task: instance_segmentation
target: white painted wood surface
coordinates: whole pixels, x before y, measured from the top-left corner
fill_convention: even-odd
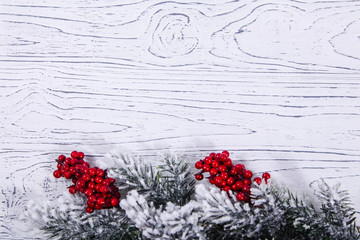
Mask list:
[[[1,179],[0,239],[18,239],[33,238],[30,232],[25,231],[17,219],[29,199],[51,199],[60,195],[66,186],[60,181],[55,181],[51,175],[56,164],[52,161],[59,153],[69,153],[74,149],[85,151],[94,163],[117,146],[125,151],[151,157],[161,150],[176,149],[184,154],[188,162],[193,162],[212,151],[229,150],[234,160],[241,160],[255,172],[269,171],[277,183],[286,185],[299,193],[309,193],[313,182],[323,177],[331,184],[338,182],[349,191],[356,210],[360,209],[360,100],[360,2],[348,0],[340,1],[266,1],[225,1],[221,0],[177,1],[102,0],[98,1],[1,0],[0,5],[0,139]]]

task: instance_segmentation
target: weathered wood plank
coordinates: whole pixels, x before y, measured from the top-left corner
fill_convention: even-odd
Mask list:
[[[112,1],[95,2],[85,1],[65,1],[61,4],[45,1],[40,5],[34,2],[14,1],[6,1],[1,4],[0,19],[5,30],[2,34],[1,61],[42,62],[78,62],[101,63],[121,67],[145,68],[160,67],[171,67],[181,69],[206,69],[279,72],[359,72],[360,68],[359,20],[360,4],[356,1],[299,2],[295,1],[262,1],[245,2],[211,2],[152,2],[138,1],[116,4]]]

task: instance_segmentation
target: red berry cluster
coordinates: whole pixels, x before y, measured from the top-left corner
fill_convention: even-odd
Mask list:
[[[88,198],[86,212],[91,213],[96,209],[99,210],[105,208],[115,207],[119,205],[119,199],[121,196],[118,188],[114,185],[115,179],[107,177],[107,173],[102,169],[95,167],[90,169],[90,164],[84,160],[84,153],[75,151],[73,151],[68,159],[64,155],[60,155],[56,160],[58,169],[53,172],[53,176],[56,178],[64,177],[67,179],[72,179],[73,185],[69,187],[69,193],[74,194],[78,191],[84,194]]]
[[[204,159],[199,161],[195,163],[195,169],[201,169],[201,172],[196,174],[195,177],[198,180],[202,180],[204,177],[203,172],[209,172],[210,176],[206,178],[208,178],[210,183],[214,184],[222,190],[228,192],[231,190],[235,192],[237,200],[240,201],[250,202],[250,190],[252,182],[251,178],[253,177],[252,171],[246,169],[243,164],[238,164],[234,165],[229,157],[229,151],[224,151],[221,153],[212,153]],[[269,173],[265,172],[262,176],[266,183],[270,177]],[[253,181],[260,185],[263,179],[256,177]]]

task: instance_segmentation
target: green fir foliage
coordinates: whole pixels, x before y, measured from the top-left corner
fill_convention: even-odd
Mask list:
[[[117,167],[111,168],[110,172],[113,177],[118,180],[121,188],[128,191],[135,190],[139,193],[144,195],[158,207],[166,205],[168,201],[181,206],[190,201],[190,197],[193,195],[195,182],[189,165],[182,160],[175,154],[166,153],[160,156],[157,167],[152,166],[152,165],[133,156],[118,154],[113,155],[114,162],[117,164]]]

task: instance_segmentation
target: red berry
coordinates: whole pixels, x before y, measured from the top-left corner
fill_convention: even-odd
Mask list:
[[[66,171],[69,170],[70,166],[70,165],[65,163],[64,165],[63,163],[62,169],[65,169]]]
[[[243,192],[250,192],[250,185],[244,185],[242,188]]]
[[[94,203],[95,201],[96,203],[96,199],[97,199],[95,195],[91,195],[88,197],[88,201],[90,201]]]
[[[71,157],[74,158],[78,158],[79,156],[78,152],[77,151],[73,151],[71,154]]]
[[[100,210],[104,207],[101,205],[100,205],[96,204],[95,207],[96,210]]]
[[[53,176],[56,178],[60,178],[61,176],[61,172],[59,170],[55,170],[53,173]]]
[[[229,152],[226,150],[225,150],[221,153],[227,156],[225,157],[229,157]]]
[[[87,185],[88,188],[93,189],[94,189],[96,184],[93,182],[89,182]]]
[[[237,173],[236,168],[234,167],[230,169],[230,175],[235,176]]]
[[[100,177],[103,177],[105,174],[104,170],[100,169],[99,168],[96,172],[96,175]]]
[[[209,158],[210,157],[214,159],[215,159],[216,154],[213,152],[209,154]]]
[[[227,180],[227,185],[231,185],[230,186],[234,184],[235,180],[233,177],[229,177]]]
[[[233,191],[237,191],[238,190],[235,184],[234,183],[231,187]]]
[[[232,166],[232,161],[229,157],[225,162],[224,160],[224,165],[227,166]]]
[[[65,164],[66,164],[70,165],[72,158],[66,158],[65,160]]]
[[[226,181],[222,180],[224,181],[221,181],[220,186],[223,187],[227,186],[227,185]]]
[[[235,167],[236,171],[241,174],[242,174],[243,170],[245,170],[245,166],[242,164],[237,164]]]
[[[252,181],[249,179],[244,179],[243,181],[244,185],[251,185]]]
[[[231,187],[230,186],[226,186],[222,188],[222,190],[227,192],[231,190]]]
[[[221,161],[227,161],[228,157],[224,154],[221,154],[220,157]]]
[[[102,182],[103,185],[109,186],[110,185],[110,181],[107,177],[107,179],[104,179]]]
[[[82,174],[78,172],[75,172],[75,176],[78,180],[79,179],[82,177]]]
[[[85,182],[83,179],[79,179],[76,183],[76,185],[80,188],[84,188],[86,183]]]
[[[81,164],[77,164],[75,167],[76,170],[81,171],[83,167]]]
[[[207,164],[211,165],[211,164],[213,160],[211,157],[206,157],[204,160],[205,164]]]
[[[97,183],[101,183],[103,180],[103,178],[99,176],[98,175],[95,179],[96,184]]]
[[[247,178],[250,179],[253,175],[253,174],[250,170],[246,170],[243,175],[245,177],[243,178]]]
[[[221,176],[223,180],[227,180],[229,178],[229,174],[227,172],[223,172],[220,174],[220,178]]]
[[[215,184],[215,180],[213,178],[209,178],[210,185],[211,184]]]
[[[97,205],[105,205],[105,199],[103,197],[99,197],[96,202]]]
[[[202,168],[204,172],[209,172],[211,168],[209,164],[204,164]]]
[[[93,176],[97,175],[96,174],[96,169],[92,168],[89,169],[89,174]]]
[[[227,167],[224,165],[220,165],[218,168],[219,171],[222,172],[226,171]]]
[[[89,182],[91,178],[90,174],[84,174],[82,177],[83,180],[87,182]]]
[[[222,178],[220,176],[216,176],[214,179],[216,185],[220,185],[222,181]]]
[[[234,185],[238,191],[239,190],[242,189],[243,186],[243,182],[241,181],[237,181]]]
[[[119,202],[119,199],[114,197],[111,199],[111,205],[115,207],[118,206]]]
[[[78,159],[74,158],[72,158],[70,162],[70,165],[74,166],[78,163]]]
[[[95,206],[95,202],[93,202],[88,199],[87,202],[88,207],[90,207],[94,208]]]
[[[215,155],[215,159],[219,161],[223,161],[221,159],[221,155],[222,154],[218,153]]]
[[[96,184],[94,189],[95,189],[96,192],[100,192],[100,187],[101,189],[102,184]]]
[[[66,172],[68,171],[64,168],[61,168],[60,171],[61,175],[62,175]]]
[[[236,196],[237,200],[240,201],[245,201],[246,198],[245,197],[243,193],[239,192]]]
[[[90,207],[87,207],[86,210],[87,213],[93,213],[94,212],[94,208]]]
[[[197,161],[195,164],[195,168],[197,169],[201,169],[203,165],[202,161]]]
[[[72,181],[75,185],[78,179],[75,177],[74,178],[73,176]]]
[[[85,155],[84,154],[83,152],[78,152],[78,157],[81,159],[83,159]]]
[[[89,168],[86,166],[82,166],[81,172],[84,173],[89,173]]]
[[[107,186],[103,185],[100,187],[100,192],[105,193],[109,191],[107,190],[109,190]]]
[[[108,178],[111,184],[115,182],[115,179],[108,177],[110,178]]]
[[[196,174],[195,176],[196,180],[200,180],[199,181],[203,179],[205,177],[201,174]]]
[[[212,176],[217,175],[218,172],[216,168],[211,168],[209,174],[210,172],[210,176],[211,174]]]
[[[81,164],[85,167],[90,168],[90,164],[87,162],[82,162]],[[80,159],[79,161],[81,161]]]
[[[255,179],[254,177],[254,182],[256,182],[259,186],[261,184],[262,180],[261,178],[257,177]]]
[[[75,194],[76,193],[76,189],[75,186],[70,186],[69,189],[70,194]]]
[[[67,179],[69,179],[73,176],[72,175],[71,173],[67,171],[67,172],[64,173],[64,177]]]
[[[270,174],[268,172],[264,172],[262,175],[262,178],[266,179],[266,180],[270,178]]]
[[[68,171],[73,175],[76,173],[75,168],[76,167],[71,166],[73,167],[70,167]]]
[[[60,162],[64,162],[66,158],[64,155],[59,155],[58,159]]]
[[[214,160],[211,164],[212,167],[215,168],[216,168],[220,165],[218,161]]]
[[[92,195],[93,194],[93,190],[89,188],[85,190],[84,194],[88,197]]]

